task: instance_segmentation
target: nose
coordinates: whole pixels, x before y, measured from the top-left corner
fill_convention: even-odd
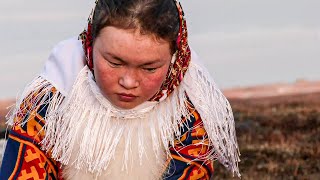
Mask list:
[[[119,84],[126,89],[133,89],[138,87],[139,86],[139,82],[137,74],[135,71],[136,70],[131,69],[127,69],[122,75],[123,76],[120,76],[119,80]]]

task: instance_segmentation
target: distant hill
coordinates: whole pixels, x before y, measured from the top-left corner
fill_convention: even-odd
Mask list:
[[[294,83],[290,84],[281,83],[275,84],[271,84],[255,86],[247,87],[243,87],[227,89],[223,91],[227,98],[234,99],[248,99],[257,98],[274,97],[278,97],[292,95],[298,95],[305,94],[316,93],[320,92],[320,81],[311,81],[299,80]]]

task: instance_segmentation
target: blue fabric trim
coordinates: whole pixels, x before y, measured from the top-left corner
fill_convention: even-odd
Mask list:
[[[9,178],[13,172],[16,165],[18,159],[19,149],[21,144],[18,142],[10,138],[9,138],[7,142],[6,148],[0,171],[0,179],[9,179]],[[23,162],[21,161],[21,159],[19,163]],[[23,151],[22,153],[24,153]],[[25,147],[24,148],[25,150]]]

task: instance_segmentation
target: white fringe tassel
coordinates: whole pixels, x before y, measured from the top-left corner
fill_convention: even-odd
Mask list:
[[[125,145],[123,169],[128,170],[128,161],[131,150],[130,148],[133,141],[132,134],[132,123],[138,130],[139,156],[141,160],[146,151],[143,140],[144,132],[141,122],[146,119],[150,130],[152,141],[152,145],[155,155],[158,156],[164,149],[168,157],[170,157],[169,144],[174,144],[175,136],[181,136],[179,127],[182,116],[189,117],[189,112],[185,106],[179,106],[178,104],[184,104],[186,99],[185,94],[177,91],[160,103],[153,103],[149,106],[128,110],[118,109],[111,104],[99,91],[99,89],[93,79],[89,69],[86,66],[79,74],[71,92],[61,105],[59,109],[47,112],[45,129],[46,135],[42,143],[44,149],[51,152],[54,159],[65,165],[72,163],[79,169],[84,169],[90,172],[99,174],[108,168],[109,163],[114,159],[116,148],[122,136],[129,137],[125,139]],[[73,149],[75,143],[80,143],[80,148],[74,162],[70,162],[71,156],[74,156]]]
[[[48,111],[52,112],[57,110],[59,106],[62,102],[64,98],[62,94],[57,91],[54,94],[55,88],[51,83],[40,76],[37,76],[31,83],[27,85],[25,89],[21,94],[17,96],[15,106],[11,107],[10,110],[6,116],[7,122],[6,122],[10,127],[16,124],[24,125],[28,121],[25,117],[34,115],[34,111],[42,105],[48,105]],[[15,122],[18,118],[18,115],[22,122]]]
[[[72,90],[66,98],[57,92],[52,95],[51,91],[54,87],[47,81],[40,77],[37,78],[30,84],[21,97],[28,97],[29,94],[38,90],[42,89],[41,93],[34,98],[34,106],[45,104],[49,104],[45,118],[45,137],[41,143],[44,150],[52,152],[52,158],[60,162],[64,165],[74,164],[76,168],[99,174],[108,168],[109,163],[113,160],[117,146],[122,136],[129,137],[125,139],[125,149],[123,157],[123,170],[128,170],[128,161],[131,151],[130,147],[133,140],[131,137],[132,130],[128,124],[134,125],[138,130],[139,157],[141,165],[142,156],[146,154],[146,151],[143,139],[144,132],[142,120],[147,120],[151,135],[153,150],[158,160],[158,156],[164,149],[168,159],[170,156],[169,145],[174,145],[174,140],[181,135],[180,127],[182,123],[181,117],[185,116],[188,120],[190,115],[185,103],[187,98],[186,92],[201,116],[211,144],[215,148],[203,157],[199,157],[200,160],[205,158],[213,160],[219,159],[223,164],[240,177],[240,174],[238,169],[239,155],[232,112],[230,105],[222,93],[218,90],[208,74],[205,73],[203,69],[191,63],[190,67],[186,74],[183,82],[171,95],[159,103],[154,103],[144,107],[136,108],[132,110],[121,110],[116,108],[101,94],[92,77],[90,70],[86,67],[79,73]],[[17,114],[24,111],[19,110],[21,103],[25,103],[28,99],[21,99],[8,117],[10,126],[14,124],[13,120]],[[73,148],[77,142],[80,145],[75,154]],[[70,162],[71,156],[75,157],[75,161]],[[25,124],[27,120],[18,123]],[[187,127],[191,129],[194,127]]]
[[[191,101],[194,105],[196,109],[199,113],[201,117],[210,140],[211,146],[215,147],[214,148],[211,153],[209,153],[207,158],[214,160],[217,159],[227,168],[232,171],[234,176],[235,172],[238,177],[241,177],[238,166],[238,162],[240,162],[240,154],[237,141],[233,114],[232,109],[227,99],[217,87],[209,74],[206,69],[196,64],[191,63],[182,83],[181,86],[187,93]]]

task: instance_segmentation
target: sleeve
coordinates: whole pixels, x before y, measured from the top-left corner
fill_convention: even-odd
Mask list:
[[[43,129],[44,123],[44,119],[49,103],[37,104],[40,102],[45,102],[49,100],[51,96],[41,96],[47,99],[35,99],[40,97],[33,93],[28,95],[22,102],[19,109],[14,113],[13,124],[9,134],[7,143],[2,163],[0,171],[0,179],[38,179],[54,180],[59,178],[60,165],[49,157],[51,155],[41,150],[40,143],[45,134]],[[54,91],[51,92],[53,95]]]
[[[208,153],[212,152],[212,147],[209,146],[209,141],[200,116],[198,112],[193,108],[191,116],[188,120],[184,119],[184,125],[181,127],[183,130],[182,136],[175,140],[175,145],[170,148],[171,158],[167,163],[167,168],[165,173],[163,179],[168,180],[209,180],[213,173],[213,160],[208,159],[207,156]],[[187,128],[191,126],[193,128]]]

